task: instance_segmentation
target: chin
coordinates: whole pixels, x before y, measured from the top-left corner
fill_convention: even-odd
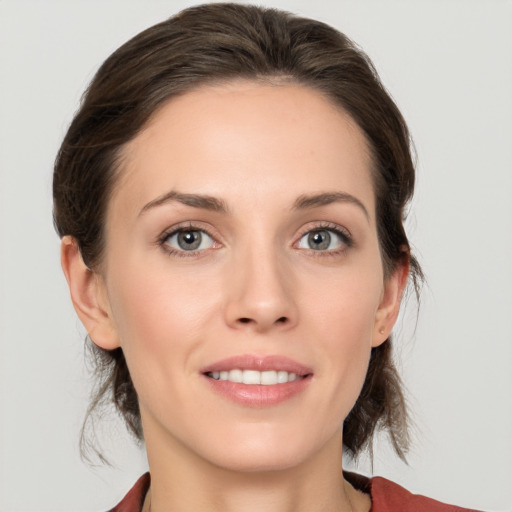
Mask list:
[[[268,431],[263,435],[231,435],[219,446],[218,441],[205,447],[207,452],[203,456],[216,466],[228,470],[239,472],[259,472],[280,471],[297,467],[322,450],[323,440],[318,438],[314,439],[308,439],[304,432],[288,432],[284,435],[272,435]]]
[[[307,458],[304,453],[291,452],[289,453],[281,450],[269,451],[267,448],[265,451],[261,450],[257,452],[249,451],[242,453],[238,450],[230,450],[230,454],[223,454],[211,461],[217,466],[226,470],[241,473],[275,472],[287,470],[301,465]]]

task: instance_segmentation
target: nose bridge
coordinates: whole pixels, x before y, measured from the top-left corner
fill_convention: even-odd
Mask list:
[[[233,255],[231,266],[228,270],[228,277],[226,309],[226,320],[233,327],[239,327],[252,328],[258,331],[263,331],[278,326],[290,326],[297,320],[297,314],[293,294],[293,282],[291,269],[287,263],[285,251],[271,240],[265,239],[256,240],[253,238],[237,248]]]

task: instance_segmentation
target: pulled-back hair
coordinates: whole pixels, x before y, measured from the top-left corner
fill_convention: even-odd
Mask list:
[[[59,236],[70,235],[76,240],[85,264],[94,272],[101,264],[105,243],[105,218],[109,199],[116,184],[120,169],[119,156],[123,147],[137,135],[160,107],[172,98],[207,84],[227,82],[238,79],[261,80],[275,79],[289,81],[318,91],[350,114],[365,135],[372,153],[372,176],[376,200],[377,227],[385,278],[399,265],[410,263],[412,280],[416,289],[422,271],[411,253],[403,224],[406,206],[413,193],[415,175],[408,129],[397,107],[381,83],[369,58],[346,36],[326,24],[273,9],[227,3],[202,5],[187,9],[175,16],[140,33],[113,53],[99,69],[84,95],[80,108],[70,126],[56,159],[54,173],[54,222]],[[406,407],[400,380],[392,359],[391,338],[372,350],[367,375],[360,396],[344,423],[343,440],[345,449],[354,456],[371,445],[374,432],[379,429],[387,430],[397,453],[403,458],[408,444]],[[125,420],[130,431],[140,440],[142,431],[137,395],[121,348],[108,351],[91,344],[99,383],[93,396],[88,416],[103,403],[112,401]]]

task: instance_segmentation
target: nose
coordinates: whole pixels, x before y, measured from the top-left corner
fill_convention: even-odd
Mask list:
[[[250,329],[260,333],[276,329],[284,330],[293,327],[298,319],[298,312],[295,299],[293,278],[291,270],[284,257],[280,258],[276,251],[267,248],[265,251],[244,251],[237,259],[230,268],[226,284],[226,292],[225,315],[227,324],[232,328],[241,329]]]

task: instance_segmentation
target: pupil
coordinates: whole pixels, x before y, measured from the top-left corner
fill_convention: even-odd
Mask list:
[[[328,249],[331,239],[329,232],[325,231],[318,231],[310,233],[308,239],[309,245],[311,249],[316,250],[323,250]]]
[[[178,244],[182,249],[187,250],[195,250],[200,246],[201,242],[201,236],[199,232],[195,231],[187,231],[179,233],[178,238]]]

